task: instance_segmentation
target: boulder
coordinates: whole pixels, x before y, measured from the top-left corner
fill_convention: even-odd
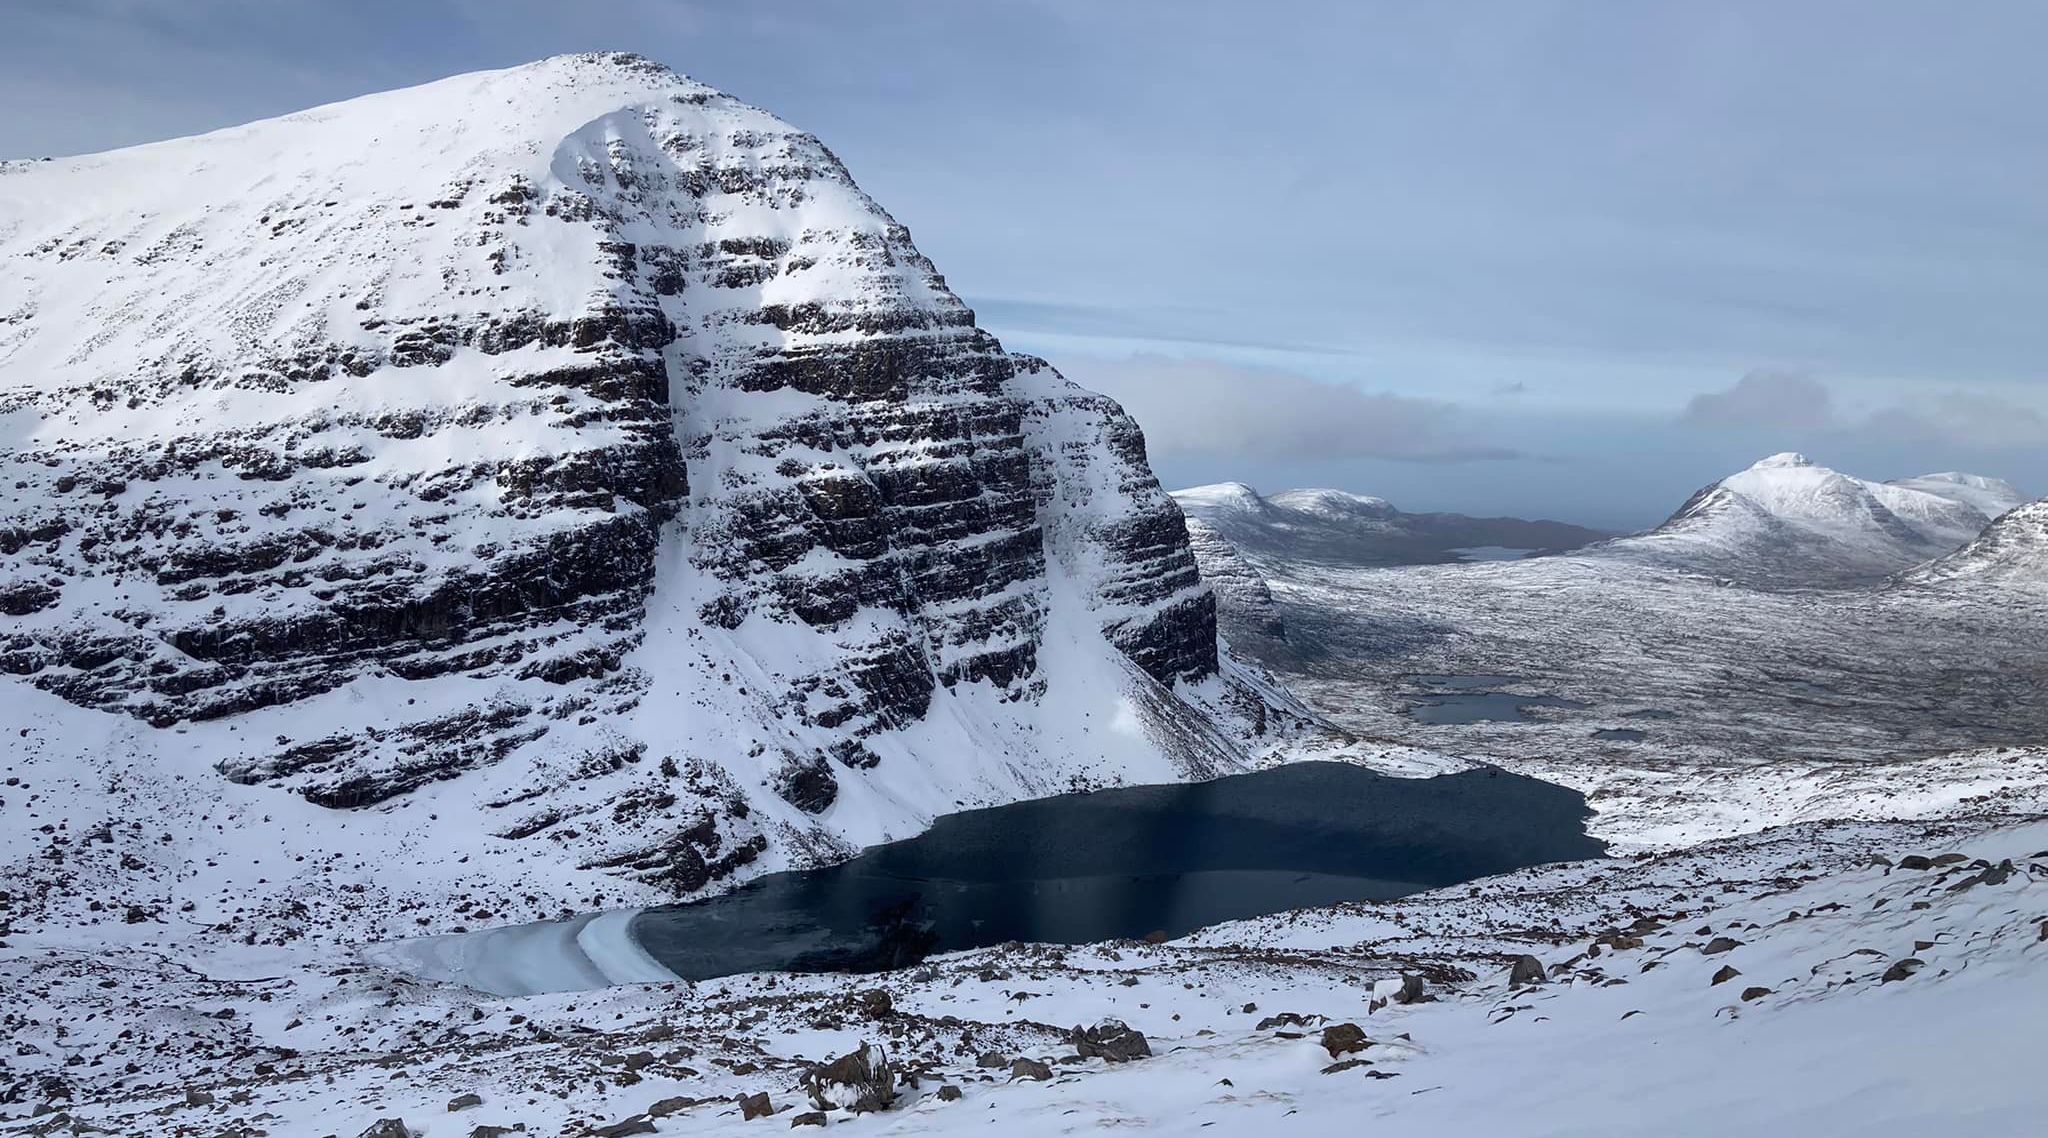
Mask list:
[[[620,1121],[606,1126],[594,1128],[590,1133],[597,1138],[629,1138],[636,1135],[657,1133],[657,1129],[652,1120],[646,1114],[636,1114]]]
[[[893,1000],[887,991],[880,989],[869,989],[859,993],[858,1000],[863,1014],[872,1019],[883,1019],[894,1013]]]
[[[473,1093],[466,1093],[450,1100],[446,1107],[449,1112],[456,1112],[481,1106],[484,1101],[480,1095]]]
[[[1727,952],[1741,946],[1742,942],[1725,936],[1717,936],[1701,949],[1702,955],[1715,955]]]
[[[1405,1005],[1428,1001],[1433,998],[1426,994],[1425,983],[1421,976],[1412,974],[1402,974],[1400,989],[1391,997],[1395,1003]]]
[[[740,1096],[738,1102],[742,1112],[743,1120],[751,1120],[755,1118],[772,1116],[775,1109],[766,1091]]]
[[[896,1098],[896,1072],[883,1049],[877,1045],[864,1042],[859,1048],[828,1063],[812,1067],[800,1077],[799,1085],[818,1110],[844,1109],[857,1113],[885,1110]]]
[[[1099,1057],[1110,1063],[1118,1063],[1150,1057],[1152,1053],[1144,1035],[1117,1019],[1104,1018],[1091,1028],[1074,1027],[1067,1038],[1081,1059]]]
[[[652,1104],[645,1112],[649,1117],[660,1118],[667,1117],[695,1105],[699,1101],[685,1096],[675,1096],[662,1099]]]
[[[951,1084],[941,1085],[937,1093],[938,1100],[948,1102],[957,1101],[963,1096],[959,1087]]]
[[[1010,1059],[1001,1052],[993,1051],[985,1051],[978,1056],[976,1065],[981,1068],[1003,1068],[1010,1065]]]
[[[1755,1000],[1772,993],[1772,989],[1761,986],[1752,986],[1745,989],[1741,994],[1741,1000],[1746,1002]]]
[[[359,1138],[413,1138],[413,1132],[401,1119],[395,1118],[380,1119],[360,1133]]]
[[[1029,1058],[1019,1057],[1010,1064],[1011,1080],[1024,1079],[1039,1081],[1049,1080],[1052,1076],[1052,1070],[1044,1063]]]
[[[1710,986],[1718,985],[1741,975],[1740,971],[1729,965],[1724,965],[1714,974],[1710,982]]]
[[[1334,1059],[1345,1054],[1362,1051],[1371,1044],[1358,1024],[1346,1022],[1325,1027],[1319,1043]]]
[[[185,1104],[189,1107],[211,1106],[215,1100],[213,1095],[209,1092],[188,1087],[185,1091]]]
[[[795,1115],[791,1120],[790,1124],[791,1128],[810,1126],[825,1127],[828,1123],[827,1115],[821,1111],[811,1111]]]
[[[1918,958],[1908,957],[1895,961],[1882,975],[1879,982],[1887,983],[1912,977],[1925,963]]]
[[[1545,983],[1547,979],[1545,967],[1537,957],[1525,954],[1516,958],[1511,966],[1509,980],[1511,986]]]
[[[1930,859],[1922,855],[1905,855],[1898,861],[1898,868],[1908,870],[1924,871],[1932,868],[1933,864]]]

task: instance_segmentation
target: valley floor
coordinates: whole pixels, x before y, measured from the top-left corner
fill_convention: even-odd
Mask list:
[[[1669,846],[1801,820],[2037,810],[2048,800],[2048,766],[2029,742],[2048,737],[2048,664],[2039,647],[2048,607],[2017,591],[1970,602],[1925,590],[1769,592],[1618,561],[1564,555],[1521,562],[1363,570],[1304,562],[1260,561],[1286,626],[1288,643],[1257,655],[1318,712],[1361,736],[1476,758],[1585,791],[1600,813],[1595,832],[1627,846]],[[1432,696],[1421,676],[1506,676],[1499,690],[1583,701],[1586,709],[1532,707],[1524,720],[1447,724],[1420,723],[1405,711]],[[1600,737],[1619,729],[1641,739]]]

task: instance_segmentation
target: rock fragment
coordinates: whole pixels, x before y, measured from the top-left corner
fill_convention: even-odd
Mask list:
[[[1545,983],[1547,979],[1545,967],[1537,957],[1525,954],[1516,958],[1510,969],[1509,980],[1510,986],[1519,986]]]
[[[1320,1044],[1334,1059],[1345,1054],[1362,1051],[1371,1044],[1362,1029],[1356,1024],[1347,1022],[1325,1027],[1320,1039]]]

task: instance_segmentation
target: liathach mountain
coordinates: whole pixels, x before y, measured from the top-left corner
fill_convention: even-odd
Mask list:
[[[263,830],[284,859],[246,899],[284,937],[334,910],[337,862],[384,842],[412,867],[341,895],[367,923],[465,887],[494,888],[500,915],[551,912],[565,895],[672,896],[908,834],[945,811],[1099,784],[1208,776],[1268,760],[1317,729],[1298,706],[1219,650],[1214,603],[1131,418],[1035,359],[1007,353],[822,142],[761,111],[634,55],[576,55],[354,100],[210,134],[81,158],[0,165],[0,539],[0,673],[26,681],[8,732],[80,829],[146,817],[172,823],[173,839],[110,846],[150,868],[131,903],[170,905],[177,875]]]

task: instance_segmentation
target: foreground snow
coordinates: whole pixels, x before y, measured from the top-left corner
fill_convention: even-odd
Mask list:
[[[2021,1134],[2048,1108],[2048,1085],[2031,1077],[2031,1044],[2048,1009],[2048,822],[1805,824],[1663,855],[1541,868],[1384,904],[1349,905],[1222,925],[1170,945],[1010,946],[941,958],[922,970],[878,976],[759,976],[497,1000],[454,985],[420,983],[321,952],[309,958],[238,948],[192,965],[137,951],[17,935],[0,956],[0,974],[21,998],[4,1015],[22,1065],[79,1081],[66,1114],[124,1134],[261,1130],[278,1138],[357,1133],[378,1119],[398,1116],[431,1135],[523,1122],[531,1133],[585,1134],[661,1106],[643,1133],[751,1132],[735,1096],[765,1091],[783,1119],[803,1110],[795,1084],[807,1067],[872,1041],[921,1078],[892,1111],[827,1119],[875,1133],[1081,1134],[1131,1126],[1172,1134],[1272,1126],[1299,1133],[1478,1134],[1726,1134]],[[1148,1035],[1155,1057],[1119,1065],[1071,1059],[1066,1027],[1118,1017]],[[1339,1069],[1319,1043],[1323,1025],[1357,1022],[1371,1043]],[[1039,1083],[975,1065],[985,1052],[1046,1059],[1056,1076]],[[1425,976],[1436,1003],[1378,1006],[1400,973]],[[1541,958],[1550,982],[1510,989],[1505,964],[1523,952]],[[1930,870],[1875,865],[1955,852]],[[1304,1025],[1259,1023],[1283,1011],[1309,1017]],[[483,1101],[451,1117],[448,1102],[468,1093]],[[3,1108],[20,1128],[34,1097]]]

